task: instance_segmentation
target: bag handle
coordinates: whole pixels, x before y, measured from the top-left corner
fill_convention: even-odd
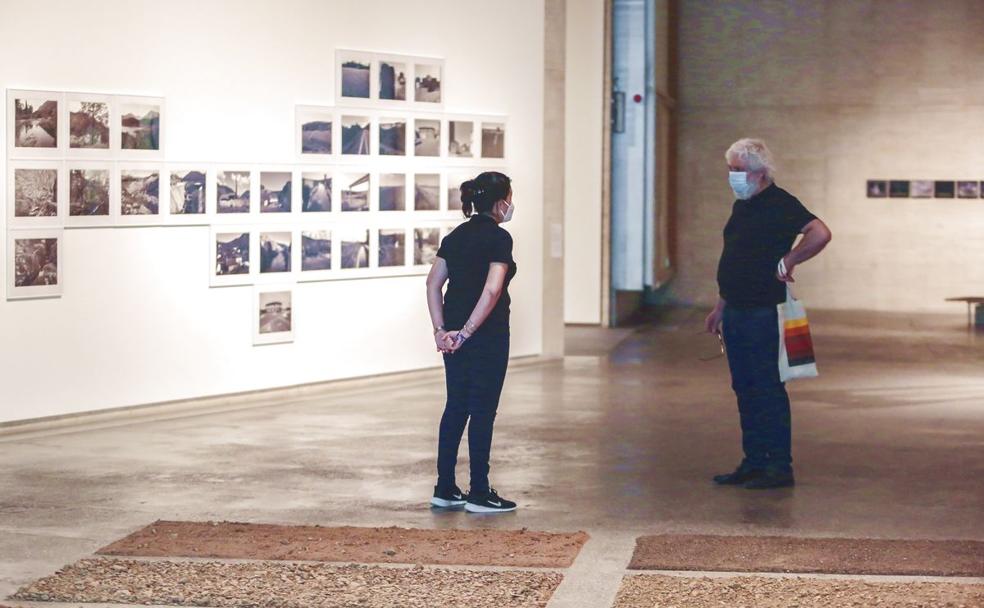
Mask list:
[[[778,261],[777,270],[780,276],[787,276],[787,269],[783,257]],[[792,300],[796,300],[796,298],[792,291],[791,286],[789,282],[784,282],[786,287],[787,295],[787,301]]]

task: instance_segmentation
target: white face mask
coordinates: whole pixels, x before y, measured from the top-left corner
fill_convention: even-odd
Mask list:
[[[504,223],[508,222],[512,219],[514,211],[514,204],[507,202],[507,208],[503,215],[500,223]]]
[[[748,172],[743,172],[729,171],[729,183],[736,197],[743,200],[749,199],[755,192],[757,188],[757,183],[748,181]]]

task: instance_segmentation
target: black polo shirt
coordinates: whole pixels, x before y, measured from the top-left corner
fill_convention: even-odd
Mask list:
[[[718,268],[717,278],[720,296],[731,306],[743,308],[774,306],[786,300],[785,285],[776,276],[778,262],[790,251],[797,237],[808,223],[816,218],[799,200],[773,183],[758,194],[747,200],[735,200],[729,221],[724,229],[724,245]]]
[[[485,215],[474,215],[466,222],[460,225],[444,238],[437,255],[446,261],[449,273],[449,282],[444,299],[444,309],[445,327],[449,330],[461,329],[473,311],[484,289],[491,263],[505,263],[508,267],[503,291],[495,307],[475,334],[509,333],[510,298],[507,287],[518,269],[512,257],[513,240],[509,232],[499,226],[493,218]]]

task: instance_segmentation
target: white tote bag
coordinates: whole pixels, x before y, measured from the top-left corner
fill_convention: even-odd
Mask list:
[[[787,282],[786,301],[778,305],[779,355],[779,373],[782,383],[794,379],[818,377],[818,372],[805,306],[794,296]],[[780,260],[780,273],[785,275],[785,266]]]

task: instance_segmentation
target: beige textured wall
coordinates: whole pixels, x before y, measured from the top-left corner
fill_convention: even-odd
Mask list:
[[[984,296],[984,200],[866,199],[866,179],[984,179],[984,4],[980,0],[910,1],[891,0],[752,0],[682,3],[680,44],[679,273],[673,293],[683,301],[708,304],[716,297],[715,270],[731,202],[722,152],[740,136],[765,137],[780,164],[777,180],[831,226],[835,238],[826,252],[799,270],[799,293],[812,307],[964,313],[962,307],[942,302],[945,297],[970,293]]]

